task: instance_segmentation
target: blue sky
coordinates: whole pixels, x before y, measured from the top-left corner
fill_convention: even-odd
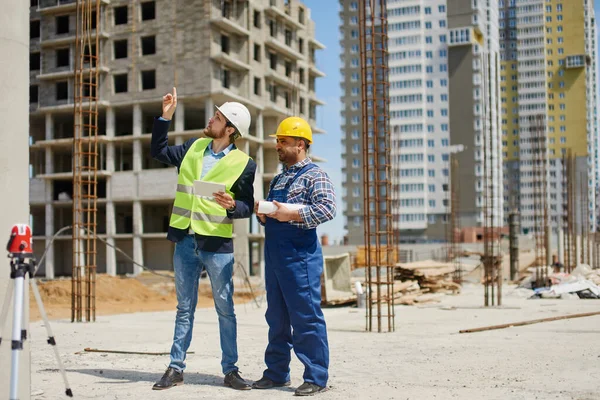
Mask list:
[[[345,232],[343,225],[343,211],[341,207],[342,193],[341,153],[342,149],[341,144],[342,135],[341,130],[340,99],[341,93],[340,84],[341,80],[340,63],[339,4],[337,0],[304,0],[304,2],[311,11],[311,18],[315,23],[316,38],[325,45],[327,49],[317,52],[317,67],[325,73],[326,77],[317,79],[316,84],[317,96],[327,104],[317,109],[317,122],[319,127],[327,131],[327,134],[317,136],[313,149],[314,154],[328,160],[322,166],[331,178],[336,188],[338,203],[338,211],[335,219],[319,227],[319,234],[328,234],[331,242],[341,240]],[[596,17],[600,16],[600,0],[596,0],[594,5]],[[600,45],[600,38],[596,41]]]
[[[315,23],[316,39],[325,45],[326,49],[317,52],[317,67],[327,75],[316,80],[316,89],[318,98],[324,101],[327,105],[318,107],[317,112],[317,123],[319,128],[326,130],[327,134],[316,136],[312,151],[315,155],[325,158],[328,162],[321,165],[331,178],[336,188],[338,211],[334,220],[324,224],[318,228],[319,234],[328,234],[331,243],[342,239],[344,234],[343,221],[343,211],[341,207],[342,194],[341,151],[341,126],[340,103],[341,89],[339,29],[339,4],[337,0],[304,0],[305,5],[311,10],[311,18]]]

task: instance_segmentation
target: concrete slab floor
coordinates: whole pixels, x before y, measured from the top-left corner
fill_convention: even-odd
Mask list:
[[[600,302],[593,300],[528,300],[512,287],[504,287],[504,308],[483,309],[483,288],[478,285],[467,285],[460,296],[446,296],[439,304],[396,308],[396,331],[392,333],[364,333],[365,311],[354,308],[334,308],[325,310],[328,327],[331,357],[329,391],[317,397],[327,399],[599,399],[600,363],[600,316],[564,320],[478,333],[457,334],[462,329],[577,313],[600,311]],[[51,322],[75,397],[81,399],[278,399],[292,397],[294,388],[302,383],[302,364],[292,355],[292,388],[238,392],[222,386],[217,318],[213,309],[198,309],[196,315],[194,337],[185,375],[185,385],[164,391],[151,391],[152,384],[161,376],[169,361],[168,356],[158,356],[80,353],[85,348],[160,352],[169,351],[173,332],[174,312],[127,314],[102,317],[95,323],[75,324],[62,320]],[[267,340],[267,328],[264,318],[265,304],[260,308],[250,303],[237,306],[239,365],[242,376],[251,380],[260,379],[264,367],[263,356]],[[41,321],[31,326],[32,370],[32,399],[63,399],[63,385]]]

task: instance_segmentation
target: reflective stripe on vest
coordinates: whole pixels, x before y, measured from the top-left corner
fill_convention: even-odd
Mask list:
[[[226,210],[214,201],[194,195],[193,188],[193,182],[201,176],[204,153],[212,139],[197,139],[188,150],[180,166],[176,195],[170,220],[170,226],[179,229],[186,230],[190,228],[198,234],[206,236],[215,236],[227,238],[231,238],[233,231],[233,222],[227,215]],[[235,199],[234,195],[231,191],[232,186],[242,174],[250,157],[238,149],[234,149],[216,163],[201,180],[224,184],[227,193]]]

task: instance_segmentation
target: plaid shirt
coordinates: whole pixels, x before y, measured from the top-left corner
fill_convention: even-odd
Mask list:
[[[335,217],[336,211],[336,201],[334,187],[328,175],[320,168],[316,167],[304,173],[293,182],[288,191],[287,203],[296,204],[303,204],[309,206],[300,209],[299,213],[303,222],[296,222],[290,221],[289,223],[303,229],[312,229],[323,223],[331,220]],[[307,158],[286,169],[272,181],[270,185],[270,190],[277,189],[275,190],[283,189],[289,180],[293,179],[297,172],[306,165],[312,162],[310,158]],[[273,187],[273,182],[277,182],[275,187]]]

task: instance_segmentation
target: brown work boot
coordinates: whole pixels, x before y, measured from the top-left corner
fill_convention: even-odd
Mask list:
[[[154,384],[152,390],[162,390],[170,388],[174,386],[181,385],[184,383],[183,376],[183,371],[179,371],[175,368],[169,367],[165,372],[159,381]]]

